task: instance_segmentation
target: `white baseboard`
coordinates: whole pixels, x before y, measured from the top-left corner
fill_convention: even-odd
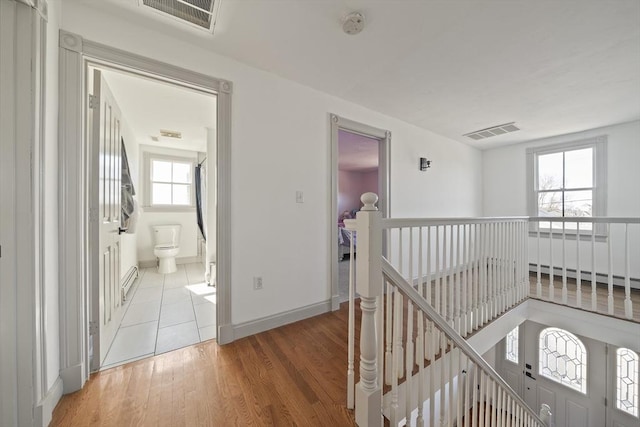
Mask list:
[[[34,415],[35,426],[40,426],[44,427],[48,426],[52,419],[52,414],[56,406],[60,400],[63,394],[63,382],[61,377],[58,377],[51,388],[42,399],[41,402],[36,405]]]
[[[60,371],[60,375],[63,385],[63,394],[68,394],[79,390],[84,386],[83,369],[84,369],[83,364],[78,364],[67,368]]]
[[[325,313],[330,312],[332,308],[332,304],[331,299],[327,301],[299,308],[285,312],[240,324],[233,327],[233,337],[235,340],[260,333],[272,329],[279,327]]]
[[[608,284],[608,274],[600,273],[596,272],[596,283]],[[613,286],[625,286],[625,278],[618,275],[613,275]],[[630,280],[630,287],[636,289],[640,289],[640,279],[631,277]],[[591,278],[591,272],[589,271],[582,270],[581,275],[581,280],[590,282]],[[567,267],[566,272],[568,278],[576,279],[577,275],[577,270],[568,268]],[[556,278],[562,276],[562,267],[554,266],[553,271]],[[529,263],[529,270],[532,274],[537,272],[537,264]],[[541,265],[541,273],[545,274],[549,274],[549,265]]]
[[[196,263],[201,262],[201,256],[192,256],[190,257],[180,257],[176,258],[176,264],[178,265]],[[157,259],[151,260],[144,260],[138,262],[140,268],[152,268],[157,266]]]
[[[222,345],[230,343],[234,341],[234,332],[233,327],[230,323],[225,325],[219,325],[217,333],[217,340],[218,344]]]

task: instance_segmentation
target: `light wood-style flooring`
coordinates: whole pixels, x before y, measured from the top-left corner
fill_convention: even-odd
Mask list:
[[[51,426],[332,426],[355,426],[354,413],[346,409],[347,304],[343,304],[340,310],[318,316],[221,346],[211,341],[103,371],[93,375],[82,390],[63,397],[54,412]]]

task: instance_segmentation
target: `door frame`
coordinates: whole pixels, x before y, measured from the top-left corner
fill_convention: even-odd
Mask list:
[[[222,344],[234,341],[231,323],[231,111],[232,82],[188,70],[87,40],[79,35],[61,30],[59,39],[60,51],[59,147],[60,189],[59,197],[60,315],[60,338],[61,372],[65,393],[80,390],[89,376],[89,309],[91,302],[90,282],[96,275],[92,264],[97,246],[92,245],[90,224],[98,213],[89,209],[89,192],[91,179],[89,151],[86,142],[85,104],[87,99],[86,74],[89,64],[112,68],[217,95],[217,168],[216,187],[218,204],[216,229],[217,241],[217,322],[218,326],[217,341]]]
[[[338,223],[337,201],[338,195],[338,141],[339,129],[365,136],[379,141],[379,158],[378,177],[380,190],[378,208],[387,219],[390,215],[390,193],[389,189],[390,181],[390,152],[391,132],[333,114],[330,114],[330,165],[331,171],[329,184],[330,188],[329,215],[329,225],[328,229],[329,235],[329,262],[331,298],[331,304],[332,310],[338,310],[340,303],[338,288],[338,238],[336,227]]]

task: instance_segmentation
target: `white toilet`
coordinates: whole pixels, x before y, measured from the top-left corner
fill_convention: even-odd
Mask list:
[[[177,224],[175,225],[159,225],[153,226],[154,234],[154,241],[155,245],[154,250],[154,254],[159,260],[158,272],[162,274],[172,273],[176,271],[176,257],[180,250],[179,246],[181,225]]]

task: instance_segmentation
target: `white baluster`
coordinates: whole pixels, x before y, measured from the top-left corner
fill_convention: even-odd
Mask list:
[[[597,311],[597,294],[596,290],[597,286],[596,273],[596,249],[595,240],[596,224],[592,221],[591,240],[591,299],[591,303],[592,311]]]
[[[436,225],[435,230],[436,234],[435,247],[435,296],[435,301],[434,307],[437,312],[442,316],[441,297],[441,283],[442,269],[440,259],[440,227]]]
[[[392,352],[392,374],[391,389],[390,418],[391,425],[398,425],[400,417],[399,412],[398,377],[397,373],[400,372],[399,365],[402,357],[401,352],[397,350],[398,344],[401,340],[401,332],[402,334],[401,324],[398,320],[398,314],[401,310],[402,306],[398,310],[398,303],[401,298],[399,290],[394,288],[393,331],[393,340],[394,344]]]
[[[550,230],[549,228],[549,294],[548,299],[553,302],[555,297],[554,293],[555,289],[554,287],[553,254],[553,233],[552,231],[553,227],[553,223],[551,220],[549,223]]]
[[[440,409],[439,413],[440,417],[440,426],[448,425],[445,422],[446,411],[445,404],[445,400],[446,392],[445,388],[447,380],[446,379],[447,367],[445,354],[446,350],[446,338],[443,333],[440,334],[440,359],[439,357],[440,365]]]
[[[608,314],[613,315],[614,313],[614,307],[613,284],[613,259],[611,227],[611,223],[607,225],[608,236],[607,240],[608,260]]]
[[[471,288],[471,305],[469,308],[471,312],[471,324],[470,331],[474,331],[478,326],[478,306],[480,297],[479,294],[479,286],[477,271],[477,255],[478,233],[478,224],[472,224],[470,227],[470,240],[472,235],[474,237],[470,243],[470,252],[471,274],[470,278]]]
[[[380,224],[381,214],[374,205],[377,201],[377,196],[372,193],[365,193],[361,198],[364,206],[357,216],[358,256],[356,267],[356,286],[361,298],[360,360],[360,380],[356,387],[355,404],[355,416],[357,424],[363,426],[382,426],[381,410],[382,396],[380,383],[378,378],[377,357],[377,339],[375,315],[376,309],[376,299],[381,293],[383,283],[381,267],[382,241],[382,230]]]
[[[462,425],[462,406],[464,402],[464,375],[463,371],[464,369],[462,363],[463,355],[461,351],[456,346],[456,354],[458,358],[457,371],[456,394],[456,421],[457,425]]]
[[[428,347],[426,352],[429,363],[427,370],[427,376],[429,379],[428,389],[429,393],[429,426],[435,426],[435,393],[436,391],[435,386],[436,382],[434,368],[435,360],[436,336],[433,323],[427,320]]]
[[[629,226],[628,222],[625,226],[625,300],[624,304],[625,310],[625,317],[632,320],[633,316],[632,302],[630,296],[631,292],[630,289],[630,261],[629,238]]]
[[[541,271],[541,262],[540,239],[540,224],[538,221],[537,226],[537,271],[536,294],[536,298],[542,298],[542,294]]]
[[[410,425],[411,415],[413,408],[413,393],[411,392],[412,388],[412,374],[414,362],[413,359],[414,354],[413,333],[413,303],[408,298],[406,343],[405,354],[406,360],[405,365],[406,369],[405,378],[405,404],[407,425]]]
[[[480,326],[483,326],[488,320],[488,266],[487,262],[488,256],[488,223],[483,223],[481,227],[481,238],[480,242],[481,254],[479,261],[480,267],[481,279],[482,301]]]
[[[466,223],[463,227],[463,259],[461,264],[462,272],[462,324],[461,333],[463,337],[466,337],[469,329],[469,308],[471,304],[471,298],[470,291],[471,287],[469,281],[470,266],[469,257],[469,245],[466,243],[469,235],[467,232],[467,227]]]
[[[403,376],[404,359],[403,355],[402,338],[403,314],[404,298],[397,288],[394,293],[394,301],[393,320],[394,324],[393,353],[394,354],[393,359],[396,366],[393,371],[396,379],[395,383],[397,383],[397,379]]]
[[[392,354],[392,344],[393,346],[392,337],[393,319],[392,315],[393,311],[393,295],[394,289],[390,283],[387,282],[385,320],[385,359],[384,380],[386,385],[391,385],[392,381],[392,367],[391,369],[393,355]]]
[[[461,270],[460,251],[461,241],[460,224],[456,224],[456,257],[454,267],[452,274],[455,274],[455,293],[454,297],[455,311],[454,328],[460,335],[461,331],[461,301],[462,297],[461,286]]]
[[[353,231],[350,231],[350,249],[349,272],[349,297],[348,330],[348,356],[347,385],[347,408],[354,409],[355,389],[354,356],[355,338],[355,300],[354,277],[355,272],[354,263],[354,235]]]
[[[442,244],[443,248],[442,259],[442,270],[441,268],[442,284],[441,294],[442,298],[441,307],[442,312],[441,315],[446,319],[449,311],[447,305],[448,282],[447,277],[448,273],[447,272],[447,226],[443,226],[443,238]]]
[[[419,227],[418,255],[418,291],[422,297],[426,299],[426,290],[425,279],[423,275],[423,228]]]
[[[566,259],[566,221],[563,221],[562,224],[562,303],[566,305],[568,297],[567,284]]]
[[[418,331],[416,341],[416,359],[418,363],[418,399],[417,406],[418,410],[416,424],[418,426],[424,426],[424,421],[423,408],[425,400],[425,378],[424,373],[425,349],[424,314],[419,310],[416,311],[418,325]]]
[[[491,384],[491,406],[492,404],[491,413],[491,426],[496,426],[497,424],[498,412],[497,413],[498,405],[497,406],[498,393],[497,386],[493,380],[490,380]]]
[[[581,279],[582,273],[580,261],[580,222],[577,222],[576,239],[576,304],[578,308],[582,308],[582,298]]]
[[[448,342],[449,352],[446,358],[448,365],[448,390],[447,419],[449,425],[453,425],[454,417],[454,406],[453,408],[455,398],[453,389],[455,373],[454,368],[455,364],[453,359],[454,349],[454,345],[452,341]]]
[[[479,367],[472,363],[469,367],[469,369],[473,369],[473,380],[472,391],[470,395],[470,402],[472,406],[471,413],[471,417],[472,423],[471,427],[478,427],[479,405],[478,391],[480,390],[478,379]]]
[[[427,238],[426,273],[426,279],[427,283],[426,290],[426,299],[429,304],[433,306],[432,301],[432,287],[431,264],[431,229],[430,225],[427,229]]]
[[[449,324],[455,329],[455,304],[454,300],[455,290],[455,278],[454,255],[454,228],[452,224],[449,228],[449,254],[447,271],[448,283],[447,287],[448,297],[448,316]]]

